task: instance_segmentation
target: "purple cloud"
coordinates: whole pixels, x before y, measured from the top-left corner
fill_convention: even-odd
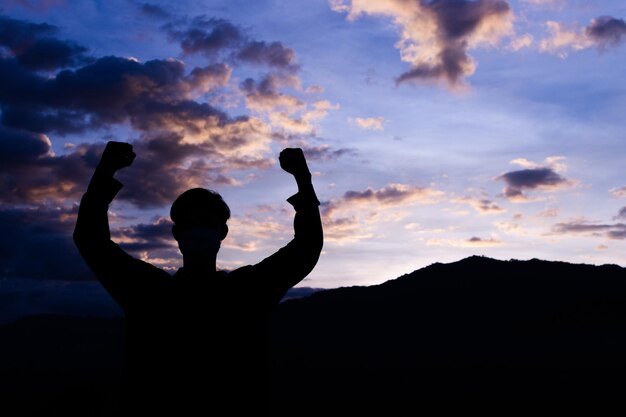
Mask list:
[[[44,23],[37,24],[0,16],[0,47],[7,48],[11,55],[24,67],[34,70],[50,70],[82,64],[90,59],[85,55],[87,48],[71,41],[58,39],[54,36],[58,31],[57,27]]]
[[[553,190],[570,186],[571,182],[559,175],[553,168],[547,167],[540,167],[538,168],[529,168],[510,172],[500,175],[497,179],[503,180],[507,185],[503,191],[504,196],[513,200],[522,200],[526,199],[524,192],[526,190],[542,189]]]
[[[590,25],[585,28],[585,34],[596,43],[602,46],[616,46],[621,43],[622,39],[626,37],[626,23],[623,19],[619,19],[608,16],[602,16],[593,20]]]

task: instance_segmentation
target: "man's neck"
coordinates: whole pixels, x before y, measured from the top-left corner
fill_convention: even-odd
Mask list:
[[[193,276],[208,276],[216,274],[216,257],[212,256],[204,257],[188,257],[183,256],[183,268],[186,274]]]

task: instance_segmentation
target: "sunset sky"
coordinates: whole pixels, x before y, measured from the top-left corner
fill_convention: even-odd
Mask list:
[[[200,185],[220,192],[231,208],[230,232],[217,259],[219,267],[229,269],[259,261],[291,240],[293,211],[285,200],[297,190],[291,176],[280,170],[276,156],[285,147],[302,147],[310,164],[323,215],[326,244],[317,268],[299,286],[321,288],[377,284],[435,262],[451,262],[475,254],[501,259],[541,259],[626,266],[626,3],[622,0],[281,0],[166,1],[4,0],[0,10],[0,321],[25,313],[116,311],[85,265],[71,240],[78,203],[107,140],[132,142],[138,157],[133,165],[117,175],[125,186],[110,208],[113,239],[136,256],[174,272],[181,264],[168,216],[171,203],[183,190]]]

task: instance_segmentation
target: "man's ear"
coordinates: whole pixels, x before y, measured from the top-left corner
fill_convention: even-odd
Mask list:
[[[177,234],[178,236],[178,229],[176,225],[172,225],[172,234],[175,240],[177,241],[179,240]]]
[[[220,231],[220,241],[223,240],[224,240],[228,233],[229,229],[227,225],[225,224],[223,225],[222,225],[219,231]]]

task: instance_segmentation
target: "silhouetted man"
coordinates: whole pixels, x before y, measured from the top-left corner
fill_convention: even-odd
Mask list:
[[[238,415],[242,410],[265,416],[269,402],[268,352],[268,315],[288,290],[308,275],[317,263],[323,245],[323,236],[317,199],[303,152],[293,148],[283,150],[279,157],[281,168],[294,176],[298,186],[298,193],[287,200],[295,207],[294,238],[282,249],[255,265],[244,266],[228,273],[216,270],[216,258],[221,242],[227,235],[230,210],[219,194],[209,190],[197,188],[186,191],[177,198],[171,207],[172,231],[183,257],[183,266],[172,276],[163,270],[130,256],[111,240],[107,213],[109,204],[123,185],[112,176],[120,169],[132,165],[135,155],[130,144],[109,141],[80,205],[74,239],[82,255],[97,278],[126,313],[126,346],[122,403],[126,413],[167,412],[203,414],[223,409],[227,415]]]

